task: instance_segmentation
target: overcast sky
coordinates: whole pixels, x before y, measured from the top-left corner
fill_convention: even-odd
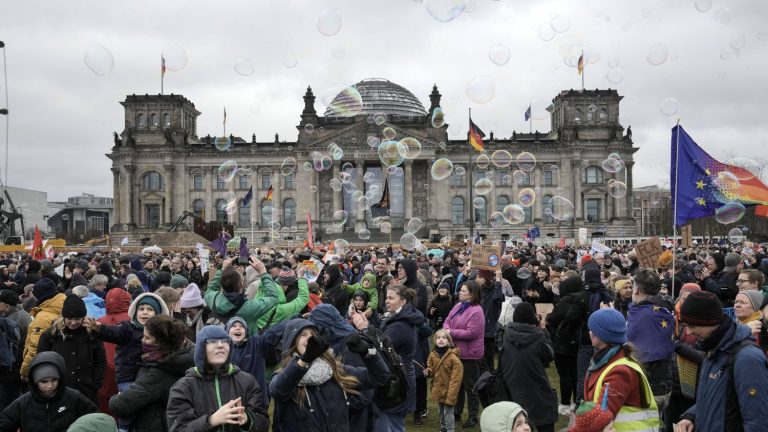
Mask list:
[[[761,0],[544,1],[536,0],[412,0],[134,1],[7,1],[0,11],[0,37],[6,44],[9,102],[5,102],[4,85],[0,80],[0,107],[10,107],[9,185],[45,191],[52,202],[83,193],[112,196],[110,162],[104,155],[112,147],[112,132],[124,129],[121,102],[127,94],[160,93],[160,53],[171,44],[186,52],[186,66],[166,75],[165,92],[185,95],[202,113],[197,123],[200,136],[220,134],[223,106],[228,110],[228,131],[238,136],[270,140],[276,132],[286,140],[295,140],[306,86],[311,85],[319,99],[326,89],[351,84],[370,77],[383,77],[410,89],[428,108],[431,85],[438,84],[452,138],[465,137],[467,107],[473,108],[473,120],[483,129],[504,137],[528,128],[522,114],[533,100],[535,130],[548,131],[550,123],[543,110],[560,90],[581,87],[573,53],[584,49],[590,61],[585,70],[586,88],[616,88],[623,97],[620,120],[625,127],[631,124],[636,147],[635,186],[668,183],[670,128],[678,117],[691,136],[715,157],[724,158],[727,150],[743,157],[765,157],[768,141],[768,2]],[[467,86],[479,75],[490,75],[496,87],[491,100],[480,104],[467,97]],[[428,12],[444,8],[451,3],[464,11],[448,22],[441,22]],[[508,63],[497,66],[488,56],[493,45],[507,46],[511,54]],[[111,69],[103,67],[109,56],[98,50],[88,57],[99,76],[84,61],[96,44],[107,48],[115,62]],[[666,116],[660,108],[667,97],[677,100],[677,111]],[[0,159],[4,153],[6,120],[0,116]],[[178,67],[177,57],[167,48],[169,67]],[[252,75],[242,64],[247,58],[254,67]],[[663,108],[672,113],[676,104],[667,102]],[[445,21],[451,15],[434,13]]]

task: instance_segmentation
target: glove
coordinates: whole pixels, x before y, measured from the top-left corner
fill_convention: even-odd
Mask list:
[[[311,363],[317,358],[327,351],[330,345],[323,336],[319,335],[313,335],[308,339],[305,351],[300,359],[306,363]]]
[[[363,356],[367,355],[370,347],[367,341],[359,334],[351,334],[346,340],[346,344],[350,352],[352,352]]]

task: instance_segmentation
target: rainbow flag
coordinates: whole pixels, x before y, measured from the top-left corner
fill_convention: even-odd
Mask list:
[[[469,122],[469,143],[476,151],[480,152],[484,150],[483,138],[485,137],[485,134],[474,124],[470,117]]]
[[[271,201],[272,201],[273,192],[273,188],[270,184],[270,186],[266,194],[265,199]]]

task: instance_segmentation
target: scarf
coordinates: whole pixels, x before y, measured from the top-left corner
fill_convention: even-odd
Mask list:
[[[438,356],[442,358],[448,350],[449,348],[448,346],[442,347],[435,346],[434,350],[438,355]]]
[[[710,337],[705,340],[699,341],[699,345],[703,351],[708,353],[716,348],[721,342],[726,333],[729,331],[733,322],[729,317],[725,317],[721,323],[713,333]]]
[[[760,311],[758,311],[753,313],[753,314],[742,320],[739,320],[742,324],[747,325],[749,322],[762,319],[762,315]]]
[[[470,304],[470,302],[468,301],[462,301],[461,303],[460,301],[460,306],[456,313],[455,312],[454,316],[460,316],[465,310],[469,308]]]
[[[608,348],[606,348],[596,353],[591,360],[588,371],[591,372],[599,369],[606,365],[611,358],[621,349],[622,345],[615,345]]]
[[[324,358],[318,358],[313,361],[308,370],[299,382],[299,386],[318,386],[328,381],[333,375],[333,371],[330,364]]]
[[[149,344],[142,342],[142,349],[143,353],[141,357],[144,362],[156,362],[165,357],[169,353],[165,350],[160,348],[160,346],[156,344]]]

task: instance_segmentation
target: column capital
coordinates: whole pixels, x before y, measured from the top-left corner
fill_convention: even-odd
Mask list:
[[[136,166],[131,164],[126,164],[123,166],[126,171],[126,172],[131,173],[131,174],[135,172],[136,168]]]
[[[111,167],[111,171],[116,175],[119,175],[120,171],[120,168],[118,167]]]

